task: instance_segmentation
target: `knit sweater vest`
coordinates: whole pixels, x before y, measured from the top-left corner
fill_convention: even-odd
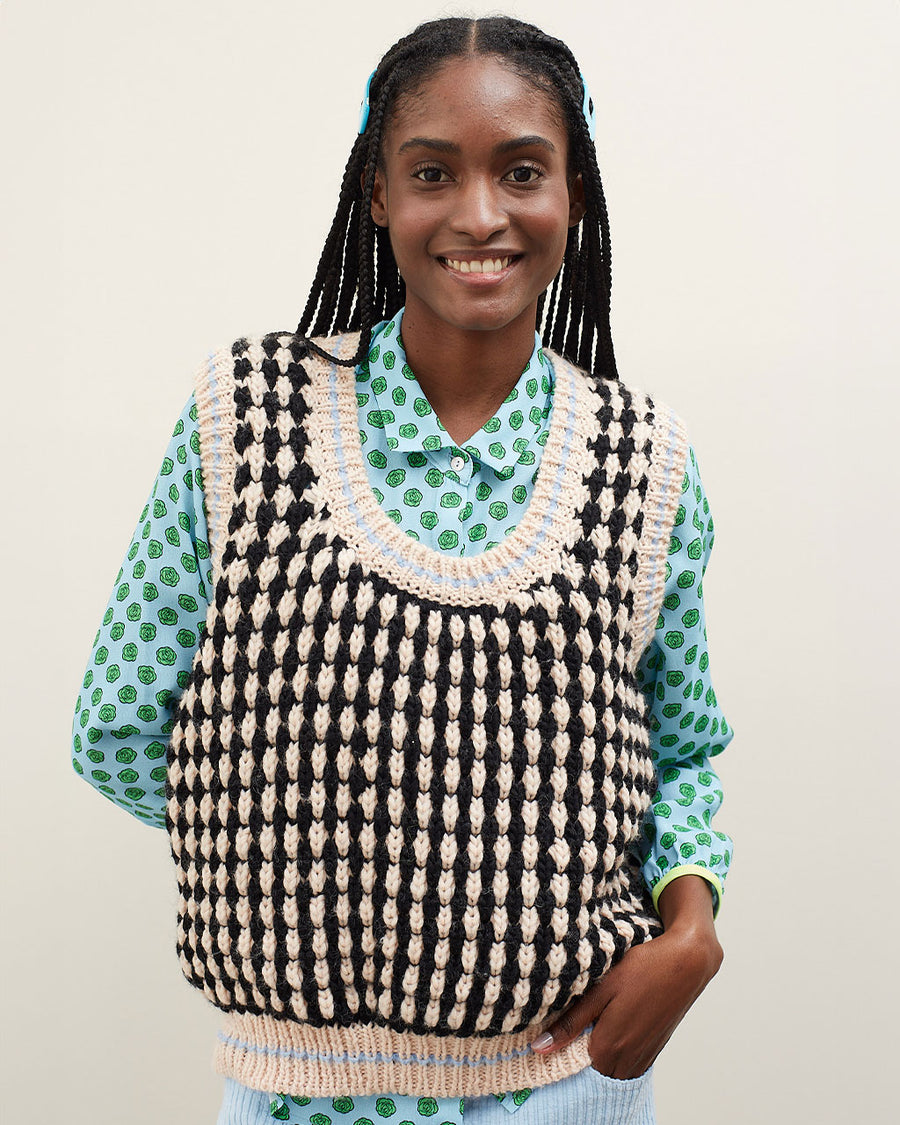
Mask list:
[[[224,1013],[213,1069],[254,1088],[311,1096],[378,1093],[467,1097],[552,1083],[590,1065],[586,1034],[545,1058],[528,1044],[635,945],[662,930],[632,850],[654,786],[645,704],[634,671],[655,627],[687,450],[684,426],[667,406],[619,382],[597,380],[546,349],[556,379],[549,434],[530,502],[514,532],[493,549],[467,558],[441,553],[403,533],[382,509],[369,484],[359,435],[354,370],[317,357],[291,332],[241,339],[212,355],[196,380],[203,472],[210,523],[214,594],[187,685],[176,707],[167,758],[167,822],[178,883],[177,948],[185,977]],[[316,341],[341,358],[355,354],[358,335]]]

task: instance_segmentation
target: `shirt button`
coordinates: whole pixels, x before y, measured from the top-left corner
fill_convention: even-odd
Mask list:
[[[460,456],[453,456],[450,461],[451,467],[454,471],[459,472],[464,468],[466,462],[464,457]]]

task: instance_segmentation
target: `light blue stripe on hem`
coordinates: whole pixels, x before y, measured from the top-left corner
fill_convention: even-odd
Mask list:
[[[344,495],[359,525],[363,528],[370,543],[397,563],[421,577],[456,588],[463,587],[474,588],[491,579],[508,576],[515,573],[515,569],[509,565],[499,566],[479,576],[465,579],[447,577],[414,563],[405,556],[401,555],[377,535],[365,520],[356,503],[350,487],[342,438],[337,390],[337,365],[332,364],[330,374],[330,396],[331,412],[336,438],[336,452]],[[549,508],[532,543],[523,553],[523,558],[529,558],[535,554],[537,547],[545,536],[547,526],[553,522],[566,463],[565,457],[560,464],[554,484]],[[576,396],[572,393],[566,425],[564,450],[568,453],[574,431],[575,403]],[[552,410],[556,409],[556,396]],[[344,340],[341,336],[337,346]]]

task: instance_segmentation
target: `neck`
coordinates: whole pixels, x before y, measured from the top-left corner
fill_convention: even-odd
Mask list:
[[[408,362],[433,409],[448,432],[458,444],[462,444],[491,418],[516,384],[533,352],[536,312],[536,302],[506,326],[493,330],[476,330],[459,328],[437,318],[428,308],[414,302],[406,305],[402,319],[401,334]]]

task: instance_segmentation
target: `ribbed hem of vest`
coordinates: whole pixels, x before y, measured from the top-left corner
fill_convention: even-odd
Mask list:
[[[312,1097],[357,1096],[392,1093],[421,1097],[475,1097],[517,1089],[534,1088],[567,1078],[590,1066],[588,1047],[590,1028],[568,1046],[543,1056],[529,1047],[542,1028],[488,1039],[417,1035],[369,1025],[345,1027],[318,1027],[257,1015],[225,1013],[214,1057],[214,1071],[254,1089]],[[616,1082],[594,1071],[598,1081]]]

